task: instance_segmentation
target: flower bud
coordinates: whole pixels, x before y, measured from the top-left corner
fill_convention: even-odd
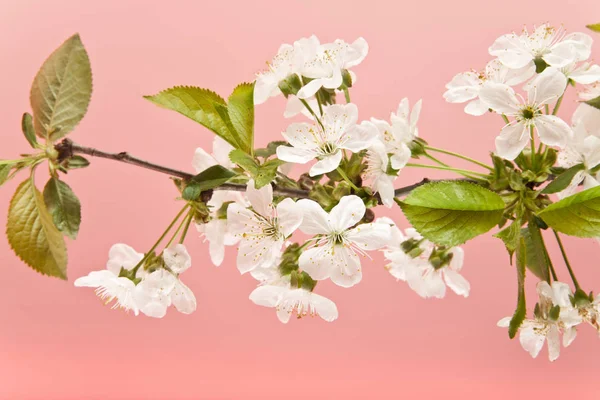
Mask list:
[[[279,82],[278,86],[281,91],[286,98],[290,95],[296,95],[302,87],[302,83],[299,76],[296,74],[291,74],[283,80]]]

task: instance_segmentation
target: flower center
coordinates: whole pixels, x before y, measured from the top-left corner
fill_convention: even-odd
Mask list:
[[[535,117],[537,112],[533,107],[529,106],[525,107],[526,108],[521,109],[521,117],[526,120],[530,120],[534,118]]]
[[[325,142],[321,147],[321,152],[325,155],[329,155],[335,153],[337,150],[337,146],[334,144],[330,142]]]

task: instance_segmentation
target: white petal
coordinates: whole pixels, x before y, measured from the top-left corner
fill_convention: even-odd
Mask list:
[[[273,190],[271,185],[268,184],[259,189],[255,189],[255,184],[253,179],[250,179],[247,184],[246,195],[255,212],[265,217],[271,217],[272,215]]]
[[[343,196],[335,207],[331,211],[329,215],[331,226],[335,232],[341,232],[346,230],[358,223],[363,217],[366,211],[366,208],[362,200],[357,196],[353,195]]]
[[[443,96],[445,100],[451,103],[463,103],[470,100],[475,99],[478,95],[481,84],[481,80],[478,73],[472,72],[463,72],[454,76],[451,82],[446,85],[447,90]]]
[[[343,132],[357,123],[358,119],[358,109],[356,105],[352,103],[346,104],[336,104],[325,107],[324,109],[322,121],[325,126],[335,126],[337,130]]]
[[[390,159],[391,165],[393,169],[399,170],[405,167],[412,155],[410,148],[404,143],[399,143],[394,150]]]
[[[163,258],[166,264],[174,273],[178,274],[182,273],[190,267],[192,262],[191,257],[188,252],[186,248],[183,244],[176,244],[164,249],[163,254]]]
[[[488,105],[481,100],[477,99],[470,102],[465,106],[464,110],[467,114],[475,116],[479,116],[483,115],[489,111],[489,109]]]
[[[390,226],[385,224],[377,223],[360,224],[355,228],[347,232],[347,239],[357,245],[358,248],[366,251],[379,249],[384,247],[389,243],[391,235],[392,235]]]
[[[104,285],[117,277],[117,276],[109,270],[100,270],[98,271],[91,271],[87,276],[81,277],[75,280],[74,286],[79,287],[89,287],[96,288]]]
[[[180,312],[186,314],[190,314],[196,310],[197,304],[195,296],[193,292],[182,282],[178,280],[171,294],[172,303],[176,308]]]
[[[572,138],[573,134],[571,128],[561,119],[553,115],[547,115],[543,114],[535,118],[535,127],[540,138],[541,142],[549,146],[556,146],[560,148],[565,147],[568,141]]]
[[[238,270],[243,274],[251,271],[259,267],[267,267],[272,265],[281,253],[281,249],[283,244],[283,240],[274,240],[269,237],[254,237],[250,236],[241,240],[238,250],[237,263]]]
[[[564,74],[555,68],[547,68],[533,80],[528,87],[528,97],[529,101],[537,105],[549,104],[555,102],[565,91],[567,83],[567,79]]]
[[[557,68],[561,68],[566,66],[577,60],[577,54],[573,46],[569,43],[565,42],[561,42],[553,46],[550,52],[542,56],[543,60],[549,65]]]
[[[563,345],[564,347],[568,347],[575,339],[577,334],[577,331],[575,327],[571,327],[571,328],[565,330],[563,334]]]
[[[503,128],[500,135],[495,139],[496,149],[496,153],[498,156],[508,160],[514,160],[525,147],[530,139],[529,129],[522,123],[512,123]]]
[[[339,165],[341,161],[342,157],[342,152],[338,150],[337,152],[331,155],[326,156],[313,165],[309,172],[310,177],[324,174],[332,171],[336,169]]]
[[[519,112],[521,104],[517,98],[513,89],[508,85],[491,82],[486,82],[479,91],[479,97],[488,107],[501,114],[513,115]]]
[[[314,150],[287,146],[283,145],[277,147],[276,152],[277,156],[280,160],[292,163],[304,164],[316,158],[317,154]]]
[[[109,259],[107,263],[106,268],[114,274],[118,276],[122,268],[129,270],[133,268],[143,259],[144,255],[135,251],[132,247],[125,244],[114,244],[109,251]]]
[[[555,361],[559,357],[560,351],[560,344],[559,331],[556,325],[551,325],[546,337],[548,346],[549,361]]]
[[[306,99],[312,97],[323,85],[323,79],[319,78],[318,78],[311,81],[300,89],[297,94],[297,97],[301,99]]]
[[[600,81],[600,66],[596,65],[592,65],[582,69],[578,69],[572,72],[567,76],[574,81],[581,84],[590,84],[595,82]]]
[[[343,142],[339,147],[355,152],[366,149],[378,138],[378,129],[372,122],[364,121],[359,125],[355,125],[347,130],[342,138]]]
[[[260,286],[253,290],[249,297],[254,303],[261,306],[274,308],[280,303],[283,296],[288,289],[284,287],[268,285],[263,285],[265,286]]]
[[[458,295],[460,295],[464,297],[468,297],[470,290],[470,285],[468,281],[461,275],[459,273],[448,268],[444,268],[443,271],[444,278],[446,285]]]
[[[217,162],[213,156],[209,154],[202,148],[197,148],[192,161],[192,165],[196,173],[200,173],[208,168],[217,164]]]
[[[299,267],[310,275],[314,280],[323,280],[329,278],[335,266],[332,262],[333,257],[332,254],[332,248],[328,246],[322,246],[320,247],[314,247],[303,251],[299,258]]]
[[[545,340],[545,336],[537,333],[531,325],[522,326],[520,332],[519,339],[522,346],[533,358],[536,358],[543,346]]]
[[[512,317],[505,317],[498,321],[497,326],[500,327],[509,327]]]
[[[301,199],[295,204],[302,210],[303,216],[302,222],[299,228],[303,232],[310,235],[326,234],[331,232],[332,230],[329,223],[329,216],[317,202],[307,199]]]
[[[565,36],[562,41],[569,43],[574,49],[576,56],[576,61],[582,61],[586,60],[590,57],[593,40],[591,36],[584,33],[579,32],[575,32]]]
[[[524,44],[520,37],[513,33],[513,34],[504,35],[497,39],[489,49],[490,55],[498,57],[503,64],[512,69],[516,69],[524,67],[530,63],[532,59],[532,55]]]
[[[231,168],[235,165],[231,161],[229,157],[230,152],[234,150],[234,147],[218,136],[215,136],[213,143],[213,155],[214,159],[221,165],[228,168]]]
[[[383,204],[388,208],[390,208],[396,203],[394,202],[395,192],[393,178],[387,175],[385,175],[376,180],[375,186],[375,190],[379,195]]]
[[[278,204],[276,208],[277,212],[278,221],[280,225],[280,228],[284,236],[287,237],[290,235],[301,225],[303,217],[303,209],[298,206],[291,198],[286,198]]]
[[[319,146],[315,139],[316,132],[315,131],[317,128],[310,124],[306,123],[291,123],[288,127],[282,134],[287,141],[294,147],[300,149],[315,149]]]
[[[360,260],[358,255],[357,255],[350,249],[340,246],[335,246],[332,260],[334,266],[331,270],[331,274],[330,278],[332,282],[339,286],[347,288],[355,285],[362,280],[362,273]]]

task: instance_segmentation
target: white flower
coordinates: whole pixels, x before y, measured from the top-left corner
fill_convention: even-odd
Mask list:
[[[581,100],[586,101],[594,99],[600,96],[600,82],[597,82],[590,85],[587,85],[580,93],[579,91],[579,96]]]
[[[509,86],[514,86],[523,82],[532,77],[535,72],[535,65],[530,64],[518,69],[511,69],[502,64],[497,58],[487,63],[484,73],[478,73],[474,71],[470,71],[457,74],[453,78],[446,86],[447,91],[444,94],[444,98],[451,103],[463,103],[468,102],[464,109],[467,114],[478,116],[485,114],[490,108],[478,98],[480,89],[485,82],[492,82],[505,84]]]
[[[319,47],[315,57],[306,62],[302,69],[302,75],[312,79],[312,80],[302,87],[298,93],[298,97],[306,99],[314,95],[317,91],[323,87],[329,89],[337,89],[342,85],[343,79],[342,72],[361,63],[368,53],[368,44],[362,37],[350,44],[338,39],[332,43],[325,44]]]
[[[577,83],[584,84],[584,85],[589,84],[600,81],[600,66],[585,62],[587,63],[574,63],[570,64],[565,67],[561,68],[561,72],[563,72],[567,78]]]
[[[150,273],[142,279],[135,289],[135,301],[141,312],[148,316],[156,318],[161,318],[165,316],[169,306],[174,305],[177,310],[185,314],[189,314],[195,311],[197,306],[196,299],[193,293],[179,278],[179,274],[187,270],[191,265],[191,258],[185,246],[181,244],[176,244],[163,250],[163,259],[168,270],[162,268]]]
[[[338,318],[338,311],[334,302],[322,296],[301,288],[290,288],[288,283],[288,286],[267,285],[259,286],[250,294],[250,298],[255,304],[276,309],[278,319],[283,323],[287,323],[290,319],[291,315],[295,313],[299,319],[308,315],[314,316],[317,315],[328,322],[332,322]]]
[[[109,257],[106,270],[94,271],[90,272],[87,276],[78,278],[73,284],[77,287],[91,287],[96,288],[96,293],[101,299],[106,300],[106,305],[114,300],[113,308],[122,308],[126,310],[133,310],[134,314],[138,316],[139,310],[134,300],[134,295],[135,283],[131,280],[125,277],[119,277],[121,269],[131,270],[143,259],[144,255],[136,252],[133,248],[124,244],[114,244],[109,251]],[[136,272],[136,277],[139,278],[143,276],[143,267]]]
[[[573,33],[566,35],[563,28],[556,29],[544,23],[530,34],[526,28],[520,36],[515,33],[504,35],[497,39],[489,49],[489,53],[493,56],[497,56],[502,63],[510,68],[516,69],[524,67],[536,60],[541,59],[551,66],[562,68],[575,61],[582,61],[588,59],[591,53],[592,38],[588,35],[581,33]]]
[[[344,149],[356,152],[368,148],[377,137],[377,131],[374,125],[368,122],[364,122],[360,125],[356,125],[358,118],[358,108],[352,103],[343,105],[333,105],[325,108],[321,120],[323,127],[319,124],[297,123],[291,124],[283,134],[284,138],[294,147],[282,146],[277,147],[277,155],[279,159],[288,162],[304,164],[314,159],[319,159],[310,169],[310,177],[333,171],[338,167],[343,156]]]
[[[358,283],[362,278],[361,264],[359,255],[365,255],[365,251],[378,249],[384,247],[389,239],[390,233],[390,228],[387,224],[373,223],[359,225],[353,228],[364,216],[366,208],[362,200],[358,196],[350,195],[342,198],[329,214],[323,210],[319,204],[311,200],[303,199],[298,201],[298,206],[302,209],[304,217],[299,229],[306,234],[315,235],[316,246],[302,252],[299,259],[299,267],[317,281],[329,278],[336,284],[343,287],[350,287]]]
[[[583,321],[571,304],[569,297],[571,294],[570,288],[565,283],[557,282],[553,282],[551,287],[546,281],[540,281],[537,286],[537,290],[539,297],[539,312],[534,319],[526,319],[519,329],[519,338],[522,346],[533,358],[537,357],[543,346],[544,342],[548,343],[549,360],[554,361],[559,357],[560,349],[560,332],[563,331],[563,346],[568,347],[575,338],[576,334],[575,326]],[[560,311],[557,319],[553,320],[549,314],[553,306],[560,306]],[[498,322],[498,326],[503,327],[508,327],[512,317],[507,317],[502,319]]]
[[[388,175],[389,158],[384,144],[379,141],[375,141],[368,150],[365,158],[367,163],[367,168],[365,171],[365,179],[370,181],[370,186],[374,192],[379,193],[382,202],[386,207],[391,208],[394,203],[394,187],[393,183],[397,175]]]
[[[600,336],[600,296],[595,296],[593,300],[589,302],[585,302],[584,304],[577,304],[576,308],[582,320],[589,324],[597,330]]]
[[[310,60],[314,59],[320,46],[318,38],[314,35],[308,38],[303,38],[297,41],[292,45],[284,44],[280,47],[278,53],[268,65],[269,69],[266,71],[257,75],[254,91],[254,104],[262,104],[270,97],[280,94],[279,83],[294,74],[302,75],[305,63]]]
[[[588,112],[589,107],[582,103],[573,115],[573,127],[574,137],[565,148],[559,152],[558,156],[557,165],[564,168],[569,168],[579,164],[583,164],[584,168],[575,174],[567,188],[557,195],[561,198],[573,195],[582,182],[584,190],[600,185],[595,174],[590,171],[600,163],[600,138],[589,133],[586,128],[585,120],[586,116],[584,114]]]
[[[212,263],[216,266],[220,266],[224,260],[225,250],[225,246],[233,246],[239,242],[239,237],[236,236],[229,232],[227,219],[222,219],[217,216],[216,213],[212,213],[212,218],[209,222],[196,225],[198,232],[202,233],[209,242],[209,253]]]
[[[410,159],[411,152],[408,146],[412,141],[418,137],[418,130],[417,125],[420,114],[422,104],[421,100],[417,101],[410,112],[409,102],[407,98],[403,98],[398,107],[396,113],[391,113],[390,120],[391,124],[386,121],[373,118],[371,120],[373,124],[377,127],[379,133],[379,137],[385,145],[387,152],[391,154],[390,159],[392,168],[399,170],[403,168]]]
[[[273,190],[270,184],[259,189],[255,188],[254,181],[250,180],[247,185],[246,195],[253,209],[246,208],[236,203],[230,204],[227,211],[227,217],[230,233],[236,235],[240,240],[237,262],[237,266],[241,273],[245,273],[262,266],[271,266],[280,254],[285,239],[297,229],[302,220],[302,213],[291,198],[286,198],[275,207],[273,203]]]
[[[526,146],[530,139],[530,128],[534,127],[542,143],[551,146],[564,147],[572,135],[571,129],[563,120],[556,116],[543,114],[543,106],[557,100],[564,92],[567,82],[566,76],[553,68],[547,68],[544,72],[538,75],[528,86],[528,98],[519,100],[514,90],[507,85],[490,82],[485,83],[479,93],[480,99],[496,112],[516,118],[515,120],[504,127],[496,140],[497,155],[508,160],[513,160]]]

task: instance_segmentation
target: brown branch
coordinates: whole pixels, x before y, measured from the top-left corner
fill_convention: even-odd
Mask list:
[[[171,176],[187,180],[193,179],[194,174],[166,167],[137,158],[126,152],[113,153],[107,152],[93,148],[79,145],[69,139],[65,139],[59,143],[55,147],[59,154],[59,161],[65,160],[76,154],[82,154],[121,162],[162,173]],[[309,198],[309,191],[300,189],[286,188],[274,184],[274,194],[296,198]],[[414,184],[395,189],[395,196],[398,197],[409,194],[412,190],[429,182],[435,182],[424,177],[423,180]],[[221,190],[238,191],[242,192],[246,190],[246,185],[242,184],[226,183],[212,190]]]

